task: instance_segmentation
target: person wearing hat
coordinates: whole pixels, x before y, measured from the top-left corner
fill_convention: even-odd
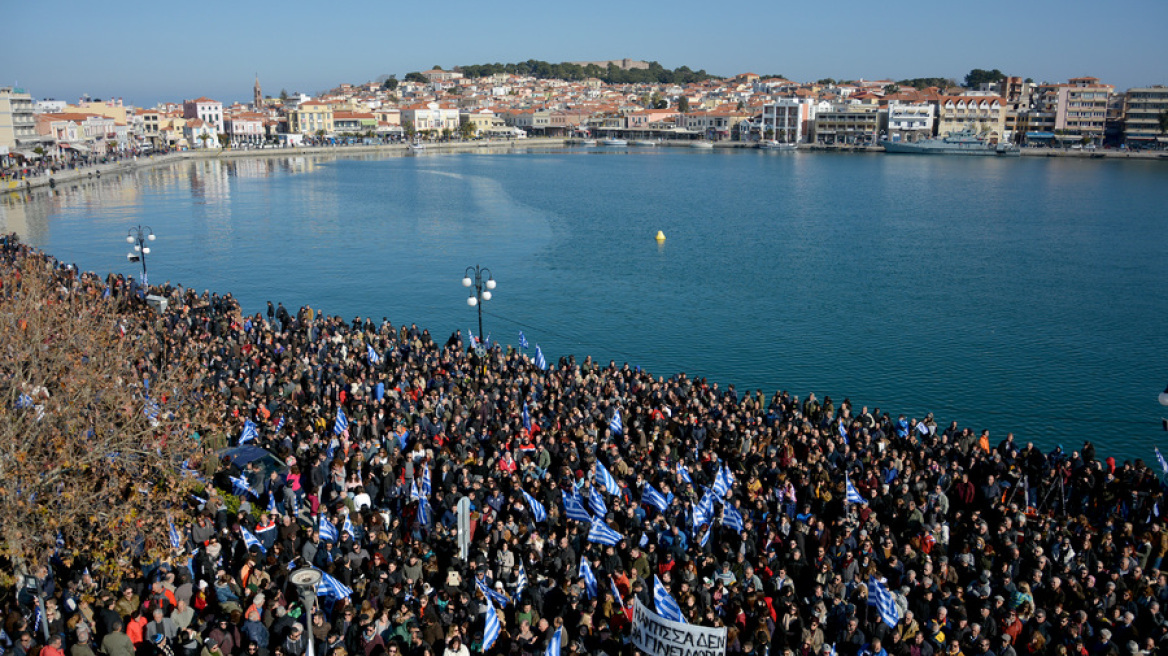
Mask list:
[[[221,651],[219,643],[211,637],[206,637],[203,642],[203,648],[199,656],[225,656],[224,652]]]

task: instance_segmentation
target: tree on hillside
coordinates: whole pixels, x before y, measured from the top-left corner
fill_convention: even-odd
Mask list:
[[[391,74],[382,84],[382,88],[386,90],[391,92],[396,90],[399,84],[395,74]]]
[[[420,72],[415,71],[407,73],[404,79],[408,82],[415,82],[424,84],[424,83],[428,82],[427,78]]]
[[[914,78],[901,80],[896,83],[901,87],[912,87],[919,90],[931,87],[935,87],[943,89],[949,87],[956,86],[956,82],[952,78],[930,77],[923,77],[921,78]]]
[[[679,113],[685,113],[689,112],[690,108],[690,103],[688,97],[683,95],[679,98],[678,109]]]
[[[142,302],[125,294],[103,297],[104,283],[92,276],[80,280],[76,271],[53,267],[50,259],[37,253],[23,253],[0,264],[0,484],[0,556],[14,564],[16,572],[30,572],[43,565],[54,552],[64,560],[81,553],[90,569],[115,574],[133,558],[158,559],[170,552],[168,516],[178,512],[196,482],[182,474],[181,464],[197,453],[199,431],[205,431],[210,415],[206,399],[197,395],[199,371],[180,362],[177,350],[191,347],[164,340],[161,320]],[[6,567],[0,578],[14,574]]]
[[[963,86],[972,89],[987,83],[996,83],[1002,81],[1007,76],[998,69],[989,70],[977,69],[973,69],[965,77]]]

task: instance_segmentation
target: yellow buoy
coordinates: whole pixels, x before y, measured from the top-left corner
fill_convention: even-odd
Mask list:
[[[656,236],[656,240],[659,242],[663,242],[666,238],[663,232],[664,231],[658,231],[657,235]]]

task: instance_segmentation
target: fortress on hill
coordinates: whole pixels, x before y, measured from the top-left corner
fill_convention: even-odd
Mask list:
[[[618,67],[624,70],[641,69],[649,69],[649,63],[645,61],[632,60],[628,58],[618,60],[592,61],[575,61],[569,63],[584,67],[590,65],[595,65],[606,69],[610,64]]]

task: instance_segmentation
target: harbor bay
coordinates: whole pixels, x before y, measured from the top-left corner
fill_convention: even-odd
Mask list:
[[[443,341],[455,329],[477,328],[459,281],[466,265],[487,265],[500,283],[484,315],[485,329],[496,341],[515,344],[520,330],[549,357],[624,361],[665,377],[680,371],[738,389],[824,395],[898,415],[935,414],[939,422],[990,430],[994,444],[1008,432],[1046,447],[1079,448],[1086,439],[1118,457],[1147,457],[1161,432],[1156,394],[1164,385],[1163,351],[1168,298],[1159,291],[1168,272],[1162,191],[1168,172],[1160,162],[1106,162],[1037,158],[929,158],[679,149],[570,149],[547,152],[443,154],[388,158],[274,158],[187,162],[69,188],[42,190],[0,204],[4,230],[88,270],[136,273],[124,255],[127,228],[147,223],[158,236],[149,259],[151,283],[169,281],[238,296],[245,311],[260,312],[270,299],[294,310],[305,303],[326,313],[419,324]]]

